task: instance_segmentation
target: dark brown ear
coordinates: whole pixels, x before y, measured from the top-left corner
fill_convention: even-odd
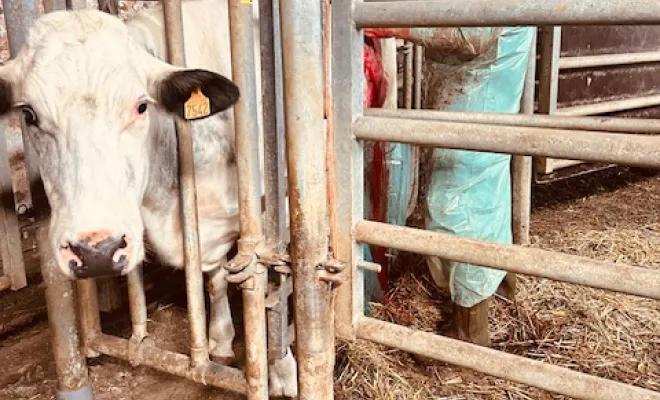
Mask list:
[[[175,114],[181,118],[185,118],[185,104],[197,90],[201,90],[201,94],[208,99],[209,111],[206,115],[188,117],[188,119],[197,119],[204,118],[225,110],[235,104],[239,97],[239,89],[232,81],[221,75],[207,70],[197,69],[180,70],[169,73],[156,84],[156,99],[166,110]]]

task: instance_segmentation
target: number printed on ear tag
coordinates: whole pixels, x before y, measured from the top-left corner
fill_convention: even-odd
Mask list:
[[[196,119],[206,117],[210,115],[210,102],[209,98],[204,95],[198,87],[191,95],[189,99],[185,102],[184,107],[184,118],[187,120]]]

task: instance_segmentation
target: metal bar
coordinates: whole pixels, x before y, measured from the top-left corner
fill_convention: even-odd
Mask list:
[[[27,279],[23,257],[21,236],[18,218],[15,205],[10,160],[4,126],[0,126],[0,255],[2,262],[2,273],[8,278],[10,283],[9,287],[16,291],[27,286]]]
[[[429,120],[460,123],[469,123],[493,125],[501,125],[534,128],[551,128],[571,130],[581,130],[617,133],[660,134],[660,126],[655,119],[598,117],[580,116],[537,115],[494,113],[441,111],[429,110],[389,110],[376,108],[365,110],[364,115],[370,117],[379,117]]]
[[[239,246],[246,245],[254,245],[262,239],[261,200],[259,150],[259,135],[256,86],[256,78],[253,35],[252,3],[239,0],[229,0],[230,31],[232,52],[231,57],[233,81],[241,90],[241,95],[238,101],[234,106],[236,141],[236,154],[240,155],[237,159],[240,214],[240,239]]]
[[[551,160],[551,168],[554,170],[571,167],[574,166],[578,165],[583,164],[583,162],[578,160],[555,159],[549,159],[550,162]]]
[[[232,74],[234,83],[241,89],[241,97],[234,106],[236,141],[236,153],[240,155],[237,159],[240,218],[240,230],[239,255],[254,251],[263,238],[261,215],[262,213],[261,200],[259,150],[259,137],[254,46],[253,33],[253,14],[252,3],[241,0],[229,0],[229,8]],[[246,362],[247,396],[248,400],[266,400],[268,396],[268,371],[266,342],[265,279],[265,270],[260,263],[253,263],[254,275],[241,285],[244,304],[243,310],[246,346]],[[273,92],[273,97],[265,100],[272,101],[271,111],[275,108],[277,99]],[[264,136],[273,135],[264,130]]]
[[[336,289],[335,328],[338,336],[348,339],[355,338],[355,322],[363,313],[364,278],[363,271],[357,268],[357,262],[362,256],[362,247],[352,239],[351,233],[354,221],[363,219],[363,184],[364,180],[363,159],[363,145],[352,137],[352,122],[354,117],[362,114],[363,106],[363,33],[353,25],[353,5],[357,0],[336,2],[332,6],[332,73],[333,105],[332,113],[334,134],[334,142],[330,143],[336,155],[341,155],[341,159],[336,159],[334,164],[336,177],[333,183],[337,198],[331,205],[335,219],[337,246],[333,246],[334,258],[351,266],[342,272],[347,277],[347,281]]]
[[[563,57],[559,59],[559,68],[563,70],[611,66],[619,66],[635,64],[660,62],[660,51],[651,51],[647,52],[628,53],[614,54],[607,54],[587,56]]]
[[[384,247],[390,247],[419,254],[439,257],[449,260],[491,267],[498,269],[572,283],[660,300],[660,271],[594,260],[562,253],[514,245],[498,244],[481,240],[461,238],[454,235],[392,225],[370,221],[361,221],[356,224],[354,235],[355,240]]]
[[[178,142],[179,183],[184,244],[184,257],[191,342],[191,361],[193,366],[203,365],[208,362],[208,343],[206,335],[205,303],[199,239],[194,163],[192,129],[190,123],[176,119],[176,127]],[[169,60],[173,65],[186,66],[185,57],[181,0],[162,0]]]
[[[652,25],[660,23],[660,3],[653,0],[609,0],[605,8],[600,0],[567,1],[563,0],[512,0],[504,2],[493,8],[490,0],[472,0],[468,2],[459,0],[425,0],[423,1],[396,1],[356,2],[354,13],[354,20],[357,28],[374,27],[413,27],[498,26],[557,25]]]
[[[76,281],[77,289],[78,308],[80,313],[80,318],[81,340],[86,357],[95,357],[99,354],[90,349],[89,340],[101,333],[101,326],[98,302],[98,293],[95,279],[84,279]]]
[[[291,224],[291,256],[294,285],[296,344],[298,365],[299,399],[304,400],[320,399],[333,400],[334,339],[331,284],[319,280],[317,268],[328,258],[327,186],[325,173],[326,147],[324,120],[324,99],[322,17],[322,2],[291,0],[281,0],[281,18],[284,73],[284,87],[286,96],[285,113],[287,148],[289,195],[289,207],[292,211]]]
[[[286,215],[284,202],[285,194],[284,163],[284,139],[281,88],[277,87],[278,77],[281,81],[281,65],[279,20],[273,17],[279,6],[278,0],[259,0],[259,7],[261,58],[263,121],[264,146],[265,198],[266,202],[264,230],[266,241],[270,246],[278,245],[283,239],[286,221]]]
[[[200,383],[240,393],[246,393],[246,382],[243,372],[237,369],[225,366],[211,361],[194,369],[190,368],[191,360],[188,356],[149,345],[141,345],[140,350],[140,364],[164,372]],[[101,334],[91,340],[91,347],[102,354],[128,361],[129,357],[129,340],[120,338],[105,334]]]
[[[510,126],[493,126],[477,124],[394,118],[360,117],[353,125],[353,133],[357,139],[408,143],[424,146],[522,155],[543,156],[599,162],[609,162],[624,165],[660,168],[660,137],[632,134],[617,134],[586,131],[533,128],[525,128]]]
[[[513,242],[516,244],[529,244],[529,232],[530,226],[531,204],[532,166],[532,158],[528,156],[513,156],[511,164],[512,196],[512,226]],[[521,113],[528,115],[534,115],[535,84],[536,58],[536,28],[534,28],[534,33],[531,42],[524,87],[521,102]]]
[[[47,13],[59,10],[63,10],[66,9],[66,0],[43,0],[44,8],[45,12]]]
[[[615,112],[656,106],[660,105],[660,95],[653,95],[649,96],[640,97],[618,100],[597,102],[599,103],[566,107],[557,109],[555,113],[559,115],[568,116],[576,116],[595,115],[605,113]]]
[[[358,332],[359,337],[394,348],[420,355],[444,362],[478,371],[482,373],[532,386],[578,399],[591,400],[660,400],[660,393],[570,370],[565,368],[487,348],[466,342],[448,338],[431,333],[419,331],[371,318],[363,318],[359,321]]]
[[[267,336],[265,298],[265,291],[267,275],[265,267],[258,262],[255,266],[255,274],[247,281],[241,285],[243,302],[243,317],[245,333],[245,341],[246,361],[245,374],[247,381],[247,400],[268,400],[268,370],[267,347]]]
[[[333,144],[335,140],[333,109],[332,84],[332,56],[333,52],[332,45],[333,16],[332,11],[331,0],[323,0],[323,9],[324,15],[323,30],[324,84],[324,110],[326,121],[326,151],[327,187],[329,210],[329,233],[330,247],[334,254],[339,249],[339,245],[337,209],[335,205],[337,201],[336,188],[335,186],[336,178],[335,170],[336,166],[336,156]]]
[[[147,335],[147,307],[143,277],[142,265],[138,265],[135,269],[128,274],[127,280],[130,314],[132,326],[132,335],[131,340],[135,343],[140,343]]]
[[[85,0],[66,0],[66,5],[67,9],[74,10],[78,10],[87,9],[87,1]]]
[[[422,81],[423,77],[422,73],[423,67],[424,47],[420,45],[414,45],[413,48],[413,75],[412,79],[413,85],[413,109],[422,109]]]
[[[404,63],[403,86],[403,108],[408,109],[412,109],[413,101],[413,89],[414,83],[413,79],[414,57],[413,52],[414,44],[410,42],[406,42],[404,49]]]
[[[29,30],[39,16],[39,6],[38,1],[32,0],[14,1],[16,0],[2,0],[10,54],[12,58],[16,57],[18,53],[23,46],[27,37]],[[20,119],[26,172],[31,191],[30,195],[33,207],[36,201],[40,202],[44,199],[35,199],[35,197],[45,197],[40,183],[40,176],[38,158],[36,153],[26,134],[26,128],[22,117]]]
[[[42,256],[41,268],[42,277],[46,285],[45,294],[50,330],[58,383],[58,396],[66,398],[69,393],[78,392],[87,394],[78,398],[82,400],[92,400],[91,387],[85,358],[81,351],[80,340],[76,310],[76,301],[73,281],[67,279],[58,269],[50,250],[47,228],[48,224],[44,224],[38,228],[37,234],[40,252]]]

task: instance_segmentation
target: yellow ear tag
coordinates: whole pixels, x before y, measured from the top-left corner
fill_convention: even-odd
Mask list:
[[[184,118],[187,120],[196,119],[206,117],[210,115],[210,102],[209,98],[204,95],[199,88],[193,92],[188,100],[184,104]]]

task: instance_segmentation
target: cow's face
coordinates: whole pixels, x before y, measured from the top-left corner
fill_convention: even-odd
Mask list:
[[[50,240],[58,266],[68,277],[79,278],[125,274],[144,259],[143,226],[140,209],[150,169],[160,167],[149,164],[149,136],[159,132],[149,127],[161,123],[168,113],[183,116],[184,104],[198,88],[209,99],[210,115],[229,108],[238,98],[238,88],[225,77],[205,70],[182,70],[154,58],[132,40],[121,20],[103,13],[88,11],[80,13],[57,12],[44,16],[34,25],[26,45],[18,56],[0,67],[0,115],[17,108],[22,111],[30,141],[38,156],[41,174],[51,210]]]

